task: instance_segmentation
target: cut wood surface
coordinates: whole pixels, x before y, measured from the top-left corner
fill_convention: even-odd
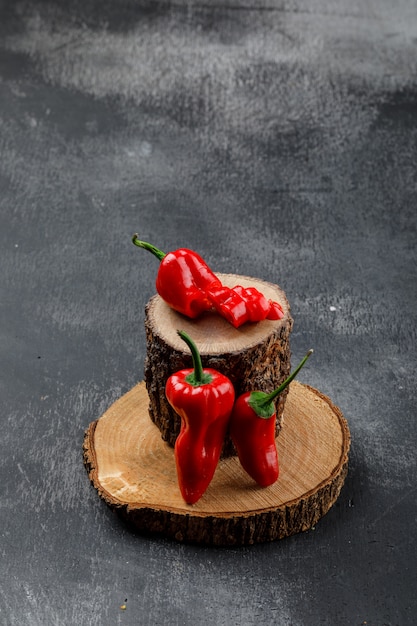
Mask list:
[[[259,488],[241,467],[236,456],[221,460],[209,488],[201,499],[194,505],[185,505],[178,487],[173,449],[162,440],[158,429],[149,418],[147,392],[143,381],[114,403],[99,419],[91,423],[85,434],[84,443],[84,461],[91,481],[101,498],[137,529],[143,532],[156,533],[181,541],[223,546],[251,544],[279,539],[311,528],[329,509],[337,498],[347,473],[350,436],[346,421],[340,411],[329,398],[312,388],[293,380],[287,399],[283,428],[277,440],[280,463],[280,477],[275,484],[267,488]]]
[[[256,287],[266,298],[279,302],[283,308],[284,316],[281,320],[266,320],[256,324],[247,323],[236,329],[219,314],[209,312],[194,320],[189,319],[173,310],[157,295],[152,298],[146,307],[145,321],[146,341],[145,380],[149,397],[149,415],[158,427],[164,440],[173,446],[180,430],[180,418],[170,406],[165,395],[165,383],[169,376],[178,370],[192,366],[190,351],[178,334],[178,330],[185,330],[196,343],[202,357],[203,366],[219,370],[232,381],[237,395],[249,390],[271,391],[280,385],[289,375],[291,366],[290,335],[293,324],[288,301],[284,292],[279,286],[258,279],[231,274],[218,274],[222,283],[230,287],[238,285]],[[276,401],[277,416],[275,433],[278,434],[288,390],[285,390]],[[231,442],[227,437],[222,456],[229,456],[235,452]]]

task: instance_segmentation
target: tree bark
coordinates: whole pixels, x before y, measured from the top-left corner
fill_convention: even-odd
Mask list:
[[[324,395],[312,388],[293,380],[285,406],[285,421],[277,443],[280,465],[280,476],[275,484],[267,488],[259,488],[241,467],[236,456],[221,460],[211,483],[203,497],[194,505],[185,505],[178,488],[173,450],[161,438],[158,430],[148,417],[148,397],[144,382],[140,383],[112,405],[100,419],[91,423],[84,436],[84,460],[91,482],[102,499],[136,529],[144,533],[156,533],[178,541],[220,546],[236,546],[276,540],[312,528],[334,503],[338,497],[347,473],[350,438],[348,426],[340,410]]]
[[[177,334],[177,330],[185,330],[196,343],[202,357],[203,367],[212,368],[220,371],[231,379],[237,396],[246,391],[257,390],[268,392],[278,387],[289,375],[291,366],[290,335],[293,324],[289,304],[284,292],[276,285],[257,279],[230,274],[218,274],[219,278],[228,286],[242,285],[255,287],[268,298],[280,303],[284,311],[284,319],[252,324],[248,323],[237,329],[216,313],[207,313],[196,320],[190,320],[169,308],[157,294],[146,305],[145,324],[147,347],[145,366],[145,380],[149,398],[149,415],[160,430],[163,440],[173,447],[182,425],[179,417],[168,403],[165,394],[165,385],[169,376],[180,369],[193,367],[189,349]],[[276,400],[276,435],[279,432],[288,389]],[[234,446],[227,436],[221,457],[226,457],[235,454]]]

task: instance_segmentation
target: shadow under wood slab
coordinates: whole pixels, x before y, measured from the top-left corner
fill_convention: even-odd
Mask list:
[[[277,441],[280,464],[280,477],[275,484],[267,488],[259,488],[241,467],[237,456],[221,459],[209,488],[201,499],[194,505],[185,504],[178,488],[173,448],[163,441],[159,430],[150,419],[148,411],[149,401],[144,381],[138,384],[118,400],[97,420],[91,423],[84,436],[84,462],[91,481],[101,498],[139,531],[161,534],[179,541],[221,546],[235,546],[275,540],[309,529],[329,510],[338,497],[347,473],[350,435],[347,423],[340,411],[329,399],[314,388],[292,381],[286,403],[283,426]]]

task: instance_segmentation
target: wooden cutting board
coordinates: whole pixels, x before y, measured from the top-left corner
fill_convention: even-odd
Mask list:
[[[85,434],[83,448],[85,465],[92,483],[101,498],[137,530],[146,533],[158,533],[178,541],[221,546],[235,546],[275,540],[312,528],[334,503],[338,497],[347,473],[350,435],[347,423],[341,412],[330,399],[314,388],[292,381],[285,406],[283,426],[277,440],[280,465],[280,477],[275,484],[267,488],[259,488],[241,467],[237,457],[224,458],[220,461],[211,484],[202,498],[194,505],[185,504],[178,488],[173,448],[163,441],[159,430],[149,418],[149,400],[144,381],[139,383],[117,401],[97,420],[91,423]]]

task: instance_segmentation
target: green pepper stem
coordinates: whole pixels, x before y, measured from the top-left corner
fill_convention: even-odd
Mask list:
[[[260,407],[264,407],[270,404],[291,382],[296,376],[304,365],[311,354],[313,353],[313,349],[310,349],[290,376],[276,389],[270,393],[264,396],[261,401],[257,402]]]
[[[196,345],[189,335],[184,331],[178,329],[177,333],[182,340],[187,344],[191,352],[193,363],[194,372],[185,378],[188,382],[194,386],[198,386],[206,384],[212,382],[212,376],[204,372],[203,368],[200,354]]]
[[[162,251],[151,244],[144,241],[139,240],[138,235],[139,234],[134,234],[132,238],[132,242],[137,246],[147,250],[151,252],[161,261],[166,255],[166,253],[162,252]]]

